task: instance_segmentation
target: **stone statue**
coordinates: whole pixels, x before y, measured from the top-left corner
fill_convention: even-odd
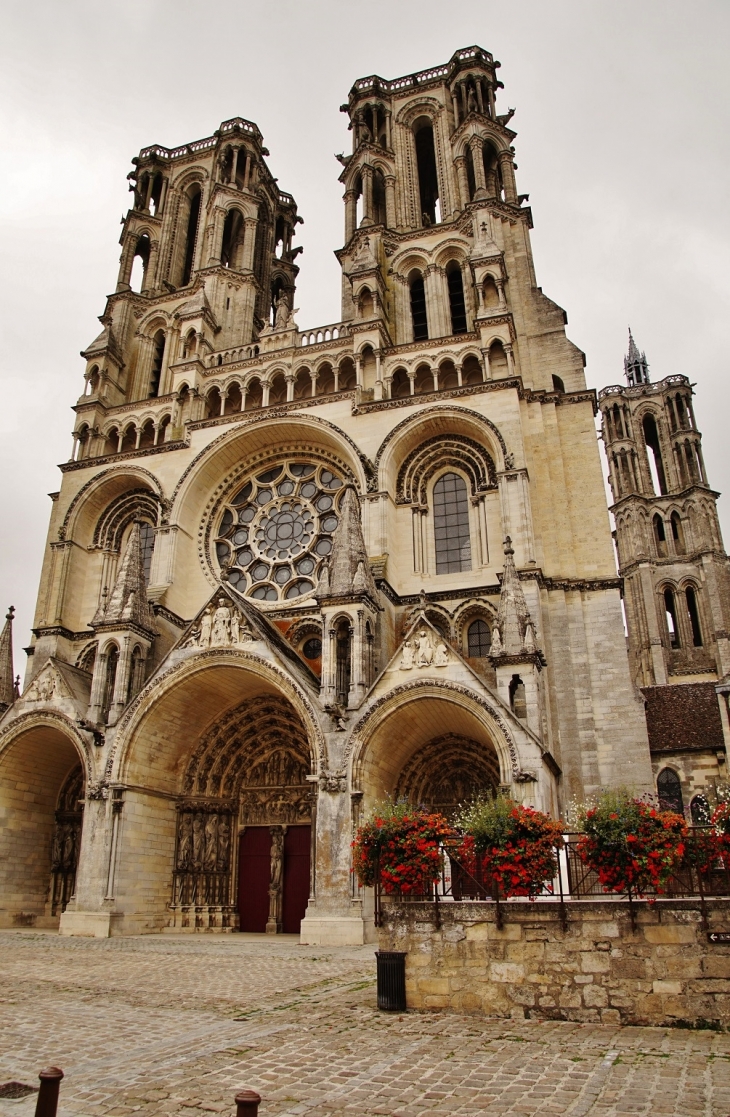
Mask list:
[[[204,829],[202,817],[199,815],[195,815],[193,821],[193,832],[192,836],[193,854],[193,866],[196,870],[200,870],[203,864],[204,850]]]
[[[469,113],[476,112],[478,111],[478,105],[476,97],[473,88],[469,87],[467,99],[467,109]]]
[[[230,620],[230,641],[233,646],[239,643],[241,638],[240,629],[240,617],[237,610],[232,610]]]
[[[433,658],[433,650],[427,629],[423,629],[419,631],[417,641],[416,666],[421,667],[431,665]]]
[[[277,296],[275,304],[274,323],[274,330],[285,329],[289,324],[291,313],[287,295],[283,290],[280,290]]]
[[[218,829],[218,847],[216,867],[218,871],[224,871],[228,869],[229,865],[230,820],[228,814],[221,814]]]
[[[211,646],[226,646],[230,644],[231,640],[230,630],[231,612],[225,597],[218,598],[218,606],[213,615],[213,623],[211,641]]]
[[[400,670],[409,670],[413,668],[414,652],[413,645],[410,640],[406,640],[403,646],[401,660],[399,666]]]
[[[209,647],[211,642],[211,638],[213,622],[213,610],[210,606],[203,615],[201,619],[200,634],[198,644],[201,647]]]
[[[272,838],[270,857],[270,890],[278,892],[281,887],[283,871],[283,857],[284,835],[280,828],[271,826],[270,830]]]
[[[531,621],[528,621],[526,626],[524,640],[524,649],[529,652],[534,652],[536,649],[535,635],[533,626]]]
[[[501,637],[498,626],[495,624],[492,634],[491,655],[500,655],[503,651]]]
[[[446,646],[442,641],[437,645],[434,657],[434,665],[438,667],[447,666],[449,661],[448,654],[448,650]]]
[[[217,842],[218,816],[213,813],[206,816],[205,831],[205,846],[204,867],[207,871],[211,871],[215,870],[217,858]]]
[[[192,816],[189,814],[183,814],[180,820],[180,833],[178,851],[178,868],[183,869],[189,868],[192,860]]]

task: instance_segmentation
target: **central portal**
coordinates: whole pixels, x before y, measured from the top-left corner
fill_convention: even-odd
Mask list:
[[[277,695],[251,699],[222,717],[204,734],[190,757],[177,806],[178,815],[171,926],[194,929],[236,929],[246,932],[298,933],[310,893],[310,849],[312,793],[310,752],[304,727],[291,704]]]

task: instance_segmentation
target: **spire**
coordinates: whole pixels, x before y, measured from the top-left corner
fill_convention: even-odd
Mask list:
[[[141,544],[140,523],[135,521],[111,594],[102,598],[102,602],[92,623],[94,625],[117,625],[131,623],[150,632],[155,633],[154,619],[148,603]]]
[[[626,378],[629,386],[635,386],[640,384],[649,383],[649,379],[648,364],[645,353],[639,351],[633,338],[630,326],[629,328],[629,345],[628,354],[624,359],[624,365]]]
[[[333,545],[329,563],[328,588],[323,594],[324,584],[319,592],[326,596],[351,596],[365,593],[376,601],[376,590],[365,547],[361,524],[359,499],[353,487],[349,485],[345,489],[340,507],[339,522],[333,536]]]
[[[527,643],[531,644],[530,650],[534,651],[534,634],[521,583],[516,571],[513,557],[514,553],[509,535],[504,542],[504,551],[505,557],[498,614],[498,629],[499,641],[493,640],[493,654],[518,655],[525,649]]]
[[[12,639],[12,623],[15,610],[13,606],[10,606],[0,638],[0,712],[4,712],[14,702],[17,695],[17,689],[14,677]]]

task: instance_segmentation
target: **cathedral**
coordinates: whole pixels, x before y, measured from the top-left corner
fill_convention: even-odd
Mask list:
[[[686,374],[651,382],[647,360],[631,337],[623,383],[596,393],[586,385],[583,353],[566,337],[566,314],[537,284],[530,243],[531,211],[515,180],[513,111],[500,111],[499,63],[485,49],[470,46],[439,67],[389,80],[374,76],[356,80],[341,111],[348,116],[352,152],[338,156],[344,203],[341,310],[332,323],[302,330],[295,320],[299,211],[272,175],[257,124],[236,116],[210,136],[175,148],[148,146],[133,160],[116,287],[100,317],[101,331],[84,352],[84,389],[74,405],[73,451],[53,501],[24,689],[13,684],[10,612],[0,644],[0,926],[59,928],[61,934],[98,936],[173,931],[297,933],[309,944],[355,944],[373,939],[372,899],[351,874],[351,840],[359,819],[388,795],[451,813],[476,794],[504,791],[557,817],[604,786],[657,793],[698,820],[724,779],[730,685],[730,579]],[[596,425],[599,416],[613,495],[613,542]]]

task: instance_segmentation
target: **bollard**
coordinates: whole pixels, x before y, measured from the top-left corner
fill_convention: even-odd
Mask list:
[[[35,1117],[56,1117],[58,1103],[60,1083],[64,1076],[63,1071],[57,1067],[49,1067],[39,1073],[40,1087],[35,1112]]]
[[[380,1010],[387,1011],[406,1012],[405,962],[407,952],[389,951],[376,951],[377,967],[377,1003]]]
[[[237,1108],[236,1117],[257,1117],[261,1098],[259,1094],[252,1090],[244,1089],[235,1095],[235,1100]]]

